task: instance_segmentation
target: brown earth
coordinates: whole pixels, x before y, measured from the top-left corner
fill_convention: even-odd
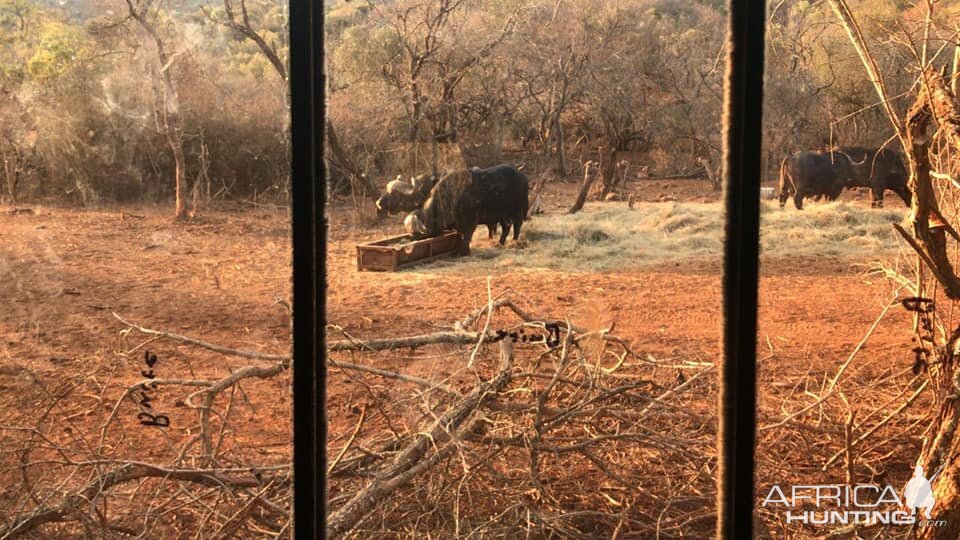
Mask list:
[[[86,211],[38,207],[34,215],[12,215],[0,209],[0,425],[31,427],[50,395],[78,385],[52,409],[45,426],[63,445],[86,446],[84,434],[97,433],[126,387],[141,380],[142,352],[122,354],[148,338],[134,332],[124,336],[112,312],[147,327],[179,333],[235,348],[283,354],[290,349],[289,315],[283,303],[290,295],[290,245],[287,216],[284,210],[210,211],[193,223],[173,224],[168,208],[131,208],[122,220],[119,210]],[[633,343],[635,350],[659,359],[718,360],[720,323],[720,253],[714,258],[678,266],[582,273],[506,268],[491,279],[494,293],[510,288],[534,311],[593,327],[615,319],[616,334]],[[892,289],[886,281],[863,274],[852,260],[830,258],[795,260],[774,257],[763,261],[760,296],[761,424],[779,418],[781,405],[792,411],[811,400],[795,393],[794,385],[829,379],[875,320]],[[357,272],[355,245],[396,231],[369,226],[370,207],[361,215],[341,201],[329,213],[327,321],[358,339],[429,333],[449,324],[487,302],[487,276],[424,273],[416,268],[396,273]],[[243,385],[224,444],[239,463],[278,464],[290,459],[289,375]],[[139,428],[133,401],[120,405],[118,434],[107,440],[111,457],[167,462],[196,426],[196,415],[181,402],[182,392],[162,388],[155,407],[170,414],[172,427],[163,431]],[[772,482],[834,480],[842,478],[842,470],[819,473],[822,457],[839,449],[836,439],[800,444],[809,434],[780,435],[759,448],[758,495]],[[877,329],[851,368],[850,395],[871,399],[863,386],[910,366],[909,314],[895,308]],[[156,369],[162,377],[213,378],[254,362],[159,340],[146,346],[161,358]],[[24,435],[4,428],[0,440],[0,521],[8,520],[22,499],[23,484],[15,466]],[[333,374],[327,388],[330,441],[343,441],[355,424],[356,385]],[[886,464],[894,478],[905,482],[920,441],[896,425],[877,433],[885,444],[871,448],[867,460],[889,453]],[[720,196],[701,181],[636,182],[642,200],[714,201]],[[421,366],[386,358],[379,367],[421,373],[451,372],[435,357],[425,357]],[[574,199],[575,182],[546,192],[546,211],[562,211]],[[717,397],[711,391],[698,407],[710,415]],[[193,522],[170,520],[169,525],[188,531]],[[910,377],[904,374],[890,384],[904,386]],[[343,442],[332,442],[328,452],[336,454]],[[865,193],[850,193],[847,197],[865,200]],[[770,529],[775,536],[798,531]],[[340,339],[340,330],[330,330],[330,339]]]

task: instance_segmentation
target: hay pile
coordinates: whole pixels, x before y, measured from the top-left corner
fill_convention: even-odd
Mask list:
[[[623,203],[589,204],[580,213],[569,215],[561,213],[540,215],[524,224],[519,245],[509,241],[505,250],[486,238],[486,228],[479,227],[471,245],[472,255],[469,259],[445,260],[411,269],[412,271],[477,270],[483,271],[506,267],[548,269],[571,272],[611,270],[710,260],[717,261],[722,257],[723,207],[722,203],[639,203],[632,211]],[[761,252],[764,259],[823,256],[844,259],[862,259],[865,255],[893,254],[901,247],[891,224],[903,221],[908,213],[904,208],[872,209],[860,203],[841,201],[817,204],[811,201],[802,212],[790,207],[781,210],[775,201],[763,201],[761,222]]]

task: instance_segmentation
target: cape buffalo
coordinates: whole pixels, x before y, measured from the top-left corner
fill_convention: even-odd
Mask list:
[[[403,181],[400,175],[394,180],[388,183],[384,193],[376,202],[378,221],[386,216],[402,212],[411,212],[421,207],[429,196],[430,191],[439,180],[438,176],[431,174],[426,174],[411,178],[409,182]],[[479,223],[487,225],[489,238],[494,238],[497,222],[486,218],[482,214]],[[472,170],[479,170],[475,166]]]
[[[847,158],[839,154],[834,154],[832,161],[829,154],[816,152],[802,151],[785,158],[781,164],[779,183],[779,202],[781,209],[785,206],[787,198],[792,195],[797,209],[802,209],[804,197],[812,197],[823,196],[830,200],[835,200],[840,194],[845,186],[844,182],[850,175],[850,164]]]
[[[425,174],[417,177],[412,177],[409,182],[402,181],[401,176],[387,184],[385,192],[376,202],[378,220],[388,215],[403,212],[410,212],[421,207],[429,195],[431,190],[438,181],[438,177],[432,174]]]
[[[845,183],[845,187],[870,187],[871,201],[871,207],[881,208],[883,204],[884,191],[888,189],[897,194],[908,207],[911,203],[911,195],[907,187],[908,172],[898,152],[887,148],[875,149],[856,147],[841,147],[833,152],[835,156],[840,155],[848,159],[850,174]]]
[[[502,246],[512,225],[514,232],[514,240],[518,239],[521,227],[527,212],[529,185],[527,178],[514,167],[509,165],[500,165],[487,169],[476,169],[453,172],[443,176],[432,189],[429,196],[421,208],[410,213],[404,221],[405,228],[415,238],[433,237],[447,230],[457,230],[461,236],[461,244],[457,251],[457,255],[469,255],[469,246],[474,232],[479,222],[499,224],[503,227],[500,240]]]

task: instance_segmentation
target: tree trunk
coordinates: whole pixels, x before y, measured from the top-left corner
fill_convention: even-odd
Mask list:
[[[914,234],[924,248],[917,253],[927,264],[950,298],[955,299],[960,288],[946,252],[945,227],[930,227],[930,216],[939,214],[930,178],[929,139],[926,132],[930,119],[935,118],[956,153],[960,152],[960,107],[939,75],[929,69],[923,74],[924,80],[917,102],[908,113],[906,125],[910,149],[911,188],[915,199],[913,205]],[[954,378],[956,339],[952,339],[938,348],[943,361],[931,368],[931,377],[937,379],[939,411],[933,420],[932,437],[928,438],[919,461],[929,479],[939,471],[934,483],[936,520],[946,520],[946,526],[920,528],[918,534],[919,538],[960,538],[960,467],[957,428],[960,423],[960,405],[954,396]]]
[[[572,207],[568,210],[568,214],[574,214],[582,209],[586,201],[590,188],[598,176],[598,165],[592,161],[587,161],[584,166],[584,179],[576,200]]]
[[[185,177],[185,161],[181,137],[182,128],[179,115],[179,99],[170,72],[173,60],[167,53],[162,39],[154,26],[145,19],[145,9],[137,8],[128,0],[128,4],[130,14],[150,36],[153,40],[156,48],[159,76],[163,84],[163,101],[162,118],[165,136],[174,156],[175,166],[175,219],[184,219],[187,215],[185,198],[186,194]]]
[[[3,155],[3,170],[8,196],[10,200],[10,204],[15,206],[17,202],[17,191],[22,168],[22,160],[18,151],[14,150],[12,156],[8,155]]]
[[[420,136],[420,126],[422,111],[422,105],[419,87],[415,81],[411,85],[411,95],[413,111],[412,113],[411,124],[408,135],[409,142],[414,145],[418,143]]]
[[[704,171],[714,190],[719,191],[722,187],[722,177],[713,167],[712,162],[708,154],[697,158],[698,162],[704,169]]]
[[[952,65],[951,82],[950,88],[955,97],[958,92],[958,83],[960,83],[960,66],[960,44],[955,46]]]
[[[617,174],[617,163],[616,158],[618,153],[615,144],[601,149],[601,183],[597,198],[603,200],[616,189],[618,181]]]
[[[555,115],[554,122],[554,132],[557,149],[557,173],[563,177],[566,175],[566,158],[564,144],[564,135],[559,113]]]
[[[175,218],[180,219],[186,218],[187,212],[185,196],[186,191],[185,180],[185,160],[181,142],[179,138],[179,129],[172,127],[168,127],[166,137],[174,155],[175,167]],[[194,213],[197,208],[193,208]]]

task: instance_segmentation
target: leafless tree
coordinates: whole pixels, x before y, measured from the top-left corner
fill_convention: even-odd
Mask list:
[[[175,166],[174,184],[175,188],[175,219],[183,219],[187,217],[187,208],[186,163],[183,147],[183,129],[180,112],[181,106],[172,73],[178,54],[169,52],[168,45],[161,34],[164,14],[162,7],[163,0],[125,0],[128,18],[133,20],[147,35],[154,49],[157,61],[152,69],[153,80],[160,83],[158,91],[158,105],[156,111],[158,123],[165,137],[173,155]]]

